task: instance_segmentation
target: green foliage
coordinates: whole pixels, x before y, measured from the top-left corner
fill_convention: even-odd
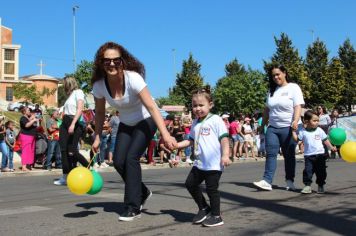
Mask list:
[[[225,72],[227,77],[228,77],[232,76],[246,73],[246,71],[243,65],[239,63],[237,59],[235,58],[229,63],[225,66]]]
[[[340,46],[338,52],[341,64],[344,66],[345,72],[345,92],[343,97],[340,102],[340,103],[345,105],[348,111],[351,111],[351,105],[352,105],[356,104],[356,88],[355,90],[356,84],[356,52],[353,46],[350,41],[350,39],[346,39],[342,46]]]
[[[80,86],[86,83],[87,85],[89,85],[82,89],[85,93],[89,93],[92,89],[91,81],[93,70],[94,63],[86,60],[83,60],[77,67],[77,68],[74,74],[66,74],[66,76],[72,76],[77,79],[77,81]]]
[[[56,91],[58,89],[53,89],[51,90],[47,88],[43,88],[40,92],[35,85],[28,86],[30,85],[23,83],[17,83],[13,85],[14,98],[18,99],[20,100],[21,98],[24,102],[42,105],[43,103],[43,97],[53,95]]]
[[[258,71],[250,69],[242,73],[233,74],[222,78],[218,81],[213,94],[215,110],[217,113],[230,112],[236,114],[242,113],[246,114],[250,114],[264,107],[264,102],[266,95],[267,91],[267,87],[266,83],[264,79],[265,75]]]
[[[59,107],[63,106],[67,98],[67,96],[64,89],[64,86],[60,86],[62,87],[58,87],[58,107]]]
[[[276,51],[272,57],[270,62],[264,61],[264,68],[268,76],[270,76],[269,72],[271,67],[275,64],[284,65],[287,69],[289,77],[289,81],[297,83],[301,87],[303,95],[307,102],[311,95],[311,86],[312,84],[310,80],[307,75],[307,72],[303,63],[302,59],[299,55],[298,51],[292,44],[292,42],[285,33],[282,33],[280,39],[274,37],[277,48]]]
[[[308,76],[312,82],[311,87],[313,92],[312,93],[309,100],[309,105],[314,106],[320,103],[325,94],[323,83],[328,80],[326,75],[328,68],[328,55],[329,53],[326,47],[325,43],[317,39],[314,43],[307,48],[307,54],[305,64],[307,70]]]
[[[192,91],[196,90],[197,88],[201,88],[203,85],[203,79],[200,73],[201,65],[194,59],[192,54],[190,53],[188,60],[183,60],[183,65],[182,72],[177,75],[176,83],[169,95],[170,99],[177,102],[182,101],[186,107],[191,108],[191,103]]]

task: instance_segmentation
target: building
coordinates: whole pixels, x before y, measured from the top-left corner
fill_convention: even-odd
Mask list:
[[[8,103],[18,101],[23,99],[16,99],[13,95],[13,85],[17,83],[24,83],[30,86],[35,85],[39,92],[44,88],[48,88],[51,90],[55,88],[57,91],[52,95],[47,97],[43,97],[44,104],[42,105],[49,107],[57,107],[58,95],[58,86],[59,80],[53,77],[46,75],[42,75],[42,66],[41,69],[41,73],[37,75],[24,76],[19,79],[19,51],[21,47],[20,45],[12,44],[12,29],[9,28],[2,25],[0,18],[0,76],[0,110],[6,110]]]

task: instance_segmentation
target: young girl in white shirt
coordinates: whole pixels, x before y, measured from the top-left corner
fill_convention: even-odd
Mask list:
[[[223,225],[224,223],[220,214],[220,197],[218,189],[220,177],[225,166],[229,165],[231,162],[229,158],[229,142],[227,130],[223,121],[220,116],[209,113],[213,106],[209,88],[194,91],[192,99],[192,110],[196,118],[193,122],[190,134],[189,139],[178,143],[178,148],[184,148],[193,145],[196,159],[194,162],[193,167],[186,180],[185,185],[198,206],[199,210],[197,214],[193,219],[194,224],[202,224],[209,227]],[[210,207],[207,203],[203,195],[200,185],[205,180],[206,187],[206,191],[210,201]]]

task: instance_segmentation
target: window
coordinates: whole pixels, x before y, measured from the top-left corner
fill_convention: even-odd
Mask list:
[[[6,87],[6,101],[13,101],[13,88],[11,87]]]
[[[5,63],[4,66],[5,67],[4,70],[4,74],[14,74],[15,70],[15,64],[13,63]]]
[[[5,60],[9,60],[14,61],[15,59],[15,50],[11,49],[5,49]]]
[[[13,77],[4,77],[4,80],[15,80],[15,78]]]

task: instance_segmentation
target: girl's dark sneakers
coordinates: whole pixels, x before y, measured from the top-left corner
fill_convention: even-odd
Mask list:
[[[212,215],[208,216],[203,222],[202,225],[207,227],[211,227],[220,226],[224,224],[223,220],[222,220],[221,216],[213,216]]]
[[[206,219],[210,212],[210,207],[206,207],[205,209],[199,210],[197,214],[194,216],[193,220],[193,224],[199,224],[201,223]]]

